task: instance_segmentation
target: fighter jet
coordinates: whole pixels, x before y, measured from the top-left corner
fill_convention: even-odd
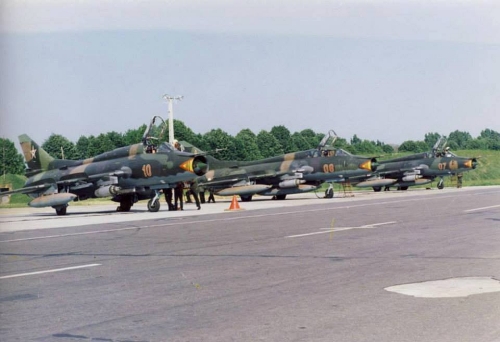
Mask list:
[[[89,198],[100,198],[109,197],[114,201],[120,203],[116,211],[129,211],[134,203],[140,200],[149,199],[147,207],[150,212],[157,212],[160,207],[159,197],[161,189],[174,187],[176,183],[188,181],[205,174],[208,168],[206,157],[178,151],[167,143],[163,143],[158,146],[151,144],[147,136],[141,143],[119,148],[88,159],[80,160],[70,160],[56,159],[52,157],[27,135],[23,134],[19,139],[27,165],[26,175],[28,178],[23,188],[0,193],[0,197],[16,193],[24,193],[33,198],[28,204],[32,207],[53,207],[58,215],[66,215],[68,202],[85,200]]]
[[[407,190],[409,186],[423,185],[431,182],[440,177],[437,187],[441,190],[444,186],[444,176],[449,176],[458,174],[475,169],[477,166],[477,158],[460,157],[452,153],[448,148],[442,149],[446,142],[442,137],[436,143],[431,151],[388,160],[384,161],[380,161],[376,171],[373,175],[354,185],[358,187],[372,187],[374,191],[388,190],[392,187],[396,187],[400,190]]]
[[[197,185],[202,188],[213,191],[216,195],[225,196],[239,195],[242,201],[251,201],[253,195],[272,196],[278,200],[284,200],[287,195],[313,191],[320,188],[324,182],[343,182],[356,177],[364,177],[376,169],[376,159],[357,156],[352,155],[345,150],[333,148],[328,143],[336,138],[335,132],[331,131],[322,139],[317,148],[254,161],[221,161],[209,155],[206,156],[211,169],[204,175],[196,178]],[[333,187],[327,190],[326,197],[333,198]]]

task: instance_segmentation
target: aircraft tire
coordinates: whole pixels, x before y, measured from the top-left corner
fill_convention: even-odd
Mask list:
[[[276,199],[279,200],[285,200],[286,198],[286,194],[281,194],[283,195],[276,195]]]
[[[55,208],[56,212],[57,215],[59,216],[63,216],[67,214],[67,206],[66,206],[59,208]]]
[[[408,186],[401,186],[403,187],[399,187],[398,190],[404,191],[408,190]]]
[[[131,201],[127,199],[127,200],[120,201],[120,206],[117,207],[117,211],[120,212],[129,212],[132,206],[132,205]]]
[[[442,190],[444,188],[444,184],[439,183],[437,186],[438,189]]]
[[[374,192],[380,192],[382,189],[382,187],[373,187]]]
[[[332,198],[334,197],[334,193],[333,189],[330,188],[326,190],[325,193],[325,198]]]
[[[240,198],[242,202],[250,202],[252,199],[252,195],[240,195]]]
[[[160,208],[160,201],[158,199],[153,202],[153,199],[150,199],[147,204],[147,207],[150,212],[158,212]]]

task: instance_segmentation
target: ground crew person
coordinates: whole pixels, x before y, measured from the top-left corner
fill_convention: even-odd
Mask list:
[[[165,199],[168,205],[168,210],[170,211],[174,210],[174,206],[172,202],[173,198],[173,193],[172,188],[164,189]]]
[[[206,200],[205,199],[205,189],[202,187],[198,187],[198,192],[200,200],[200,203],[203,204],[204,204]]]
[[[207,203],[210,203],[212,201],[214,203],[215,203],[214,194],[212,189],[209,190],[209,195]]]
[[[192,191],[191,191],[189,183],[186,183],[184,186],[184,188],[187,188],[187,191],[185,193],[186,199],[185,203],[192,203],[191,197]]]
[[[174,200],[175,204],[174,206],[174,210],[183,210],[183,191],[184,185],[183,187],[183,182],[178,182],[174,190]],[[179,201],[179,205],[178,207],[178,203]]]
[[[191,183],[190,189],[188,190],[193,196],[195,200],[197,207],[198,211],[199,210],[201,209],[200,202],[198,194],[198,188],[196,180]]]

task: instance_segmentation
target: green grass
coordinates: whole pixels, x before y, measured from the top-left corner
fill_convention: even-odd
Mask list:
[[[5,177],[1,176],[0,180],[0,184],[3,188],[7,186],[11,188],[11,190],[16,189],[23,187],[26,181],[26,177],[22,175],[5,174]],[[10,204],[0,204],[0,208],[15,207],[20,207],[27,206],[27,204],[31,199],[30,197],[24,194],[14,194],[10,196]]]
[[[463,182],[463,186],[473,186],[500,185],[500,151],[478,150],[461,150],[453,152],[459,156],[478,157],[478,165],[476,169],[464,173]],[[14,175],[8,174],[0,177],[0,184],[11,184],[13,189],[17,189],[22,187],[26,181],[26,177],[21,175]],[[15,194],[10,197],[10,204],[0,204],[0,208],[6,208],[25,207],[31,199],[29,196],[22,194]],[[72,202],[71,205],[82,205],[103,204],[112,203],[109,198],[103,198],[101,199],[91,199],[80,202]],[[404,156],[411,153],[396,153],[398,154],[386,155],[377,159],[381,160],[385,160]],[[445,187],[451,187],[455,186],[451,177],[445,177]],[[324,184],[323,189],[327,188],[329,184]],[[430,184],[435,188],[436,182]],[[423,187],[430,186],[425,184]],[[358,187],[356,190],[360,190]]]

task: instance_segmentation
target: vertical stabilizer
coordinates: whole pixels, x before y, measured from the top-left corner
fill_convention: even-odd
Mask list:
[[[44,171],[49,169],[51,163],[55,159],[52,157],[27,135],[24,134],[19,136],[19,140],[23,153],[23,154],[30,173]]]

